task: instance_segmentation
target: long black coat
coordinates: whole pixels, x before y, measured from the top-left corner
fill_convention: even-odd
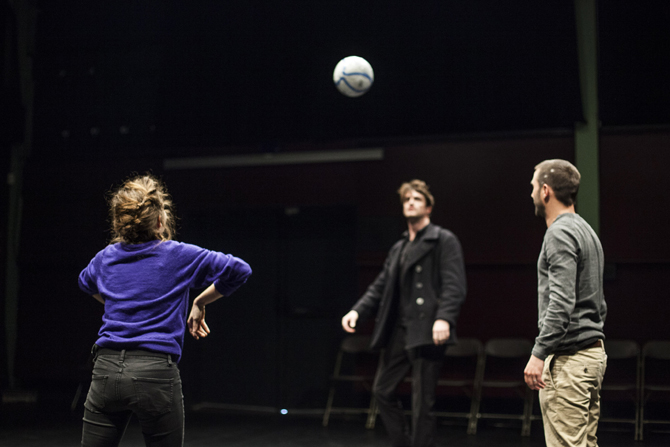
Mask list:
[[[357,311],[361,320],[369,317],[377,310],[375,327],[372,336],[371,345],[373,349],[384,348],[387,344],[398,316],[399,296],[399,274],[404,276],[405,292],[410,294],[411,306],[407,311],[408,323],[405,349],[423,345],[433,344],[432,329],[435,320],[440,319],[448,321],[450,325],[450,338],[446,344],[454,344],[456,340],[456,322],[466,294],[466,283],[462,249],[456,236],[450,231],[430,223],[425,231],[409,252],[401,273],[399,266],[400,257],[405,237],[394,244],[387,257],[382,271],[368,288],[352,309]]]

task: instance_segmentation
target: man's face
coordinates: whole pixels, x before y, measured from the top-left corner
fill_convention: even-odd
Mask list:
[[[531,195],[533,202],[535,206],[535,215],[542,218],[546,217],[545,205],[542,199],[541,194],[542,189],[539,183],[538,176],[539,170],[535,170],[531,183],[532,187],[533,187]]]
[[[426,205],[426,198],[420,193],[411,189],[405,194],[403,202],[403,215],[409,220],[414,221],[418,221],[425,217],[431,215],[432,207]]]

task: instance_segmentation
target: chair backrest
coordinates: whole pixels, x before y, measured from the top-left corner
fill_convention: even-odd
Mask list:
[[[643,357],[652,358],[662,360],[670,360],[670,341],[664,341],[655,340],[646,342],[643,348]]]
[[[602,389],[609,392],[613,391],[630,393],[634,392],[637,388],[639,377],[639,369],[641,360],[640,353],[640,346],[635,341],[629,340],[616,340],[608,339],[604,341],[607,358],[607,371],[602,385]]]
[[[448,347],[446,351],[446,355],[452,357],[463,357],[478,356],[482,352],[483,348],[483,344],[478,339],[472,338],[459,338],[457,344],[452,346]]]
[[[344,338],[341,343],[340,348],[342,351],[347,353],[352,354],[369,351],[369,347],[371,338],[369,335],[349,335]]]
[[[525,357],[530,356],[533,344],[528,339],[518,338],[495,338],[488,341],[485,346],[485,351],[488,356],[507,358]]]
[[[629,340],[605,340],[605,346],[606,354],[609,359],[623,359],[634,358],[638,356],[640,352],[640,347],[635,341]]]

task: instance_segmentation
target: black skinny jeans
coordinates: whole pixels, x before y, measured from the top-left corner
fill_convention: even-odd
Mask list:
[[[181,380],[177,365],[168,354],[137,350],[119,351],[101,348],[97,351],[90,389],[85,404],[85,411],[83,420],[82,447],[115,447],[119,445],[132,414],[136,414],[140,422],[146,446],[157,447],[183,447],[184,423],[184,412]]]

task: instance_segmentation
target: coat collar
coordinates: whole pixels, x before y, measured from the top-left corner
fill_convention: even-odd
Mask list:
[[[426,240],[439,239],[439,227],[433,223],[429,223],[426,227],[419,232],[419,233],[423,232],[422,236],[419,238],[421,241]],[[402,234],[403,238],[408,238],[410,233],[406,229]]]
[[[404,276],[411,267],[435,247],[435,242],[439,237],[439,227],[431,223],[424,229],[425,231],[422,236],[419,237],[418,241],[415,241],[415,245],[408,254],[407,259],[402,268],[401,275]],[[407,237],[408,233],[407,231],[403,234]]]

